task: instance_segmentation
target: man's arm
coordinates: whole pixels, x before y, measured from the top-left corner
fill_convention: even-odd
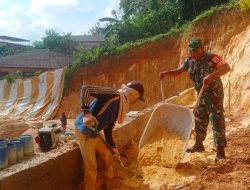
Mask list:
[[[225,63],[217,67],[217,69],[212,73],[206,76],[203,80],[203,86],[206,85],[208,85],[215,79],[228,73],[231,69],[228,63]]]
[[[185,65],[182,65],[180,66],[176,69],[169,70],[161,72],[159,75],[160,79],[163,79],[166,75],[170,75],[175,76],[179,75],[183,72],[185,71],[184,66]]]
[[[114,142],[113,139],[113,133],[112,135],[113,128],[115,124],[114,122],[110,124],[104,129],[104,132],[105,138],[107,142],[111,148],[115,148],[116,147]]]

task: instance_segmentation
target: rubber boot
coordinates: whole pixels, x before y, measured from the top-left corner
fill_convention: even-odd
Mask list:
[[[204,145],[203,145],[202,141],[197,141],[197,139],[193,147],[187,148],[187,151],[185,152],[189,153],[200,152],[205,151]]]
[[[222,159],[226,159],[225,155],[224,146],[218,146],[217,149],[217,153],[215,158],[215,162],[217,162]]]

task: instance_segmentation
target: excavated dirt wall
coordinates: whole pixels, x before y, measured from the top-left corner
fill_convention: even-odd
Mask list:
[[[65,110],[69,117],[75,117],[80,111],[79,89],[81,85],[85,84],[110,87],[119,88],[122,83],[126,83],[132,80],[138,80],[142,81],[145,87],[145,97],[147,105],[151,105],[161,100],[159,73],[164,70],[177,67],[188,54],[187,48],[187,44],[190,38],[195,37],[199,37],[206,42],[206,48],[217,54],[222,56],[227,59],[232,68],[232,72],[226,76],[224,81],[226,94],[225,102],[228,106],[228,83],[230,75],[231,87],[231,91],[237,90],[237,93],[231,92],[231,110],[246,107],[245,103],[249,96],[243,95],[249,87],[249,83],[245,84],[245,80],[249,75],[249,27],[250,19],[249,21],[250,12],[242,12],[238,9],[233,9],[229,10],[218,11],[208,18],[198,21],[190,31],[184,34],[177,34],[171,37],[165,38],[150,44],[146,44],[132,49],[121,55],[111,56],[105,57],[96,63],[82,68],[75,73],[69,89],[64,97],[59,110],[58,114]],[[166,98],[174,94],[190,87],[191,83],[186,75],[184,74],[175,78],[167,77],[164,80],[165,92]],[[249,110],[249,102],[246,110]],[[238,80],[239,75],[242,80]]]
[[[81,183],[83,170],[81,154],[79,148],[75,148],[63,153],[57,153],[57,155],[53,155],[53,153],[49,153],[43,158],[39,157],[28,160],[22,163],[17,164],[5,170],[0,171],[0,189],[3,190],[54,190],[58,189],[65,190],[74,190]]]

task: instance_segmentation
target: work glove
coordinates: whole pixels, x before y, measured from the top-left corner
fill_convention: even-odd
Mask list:
[[[83,124],[87,127],[91,128],[90,129],[96,133],[97,131],[98,133],[97,127],[99,123],[98,121],[92,114],[88,113],[86,114],[85,114],[82,120],[83,120]]]

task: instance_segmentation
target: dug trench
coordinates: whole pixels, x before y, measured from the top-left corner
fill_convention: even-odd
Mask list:
[[[107,189],[136,189],[140,190],[173,189],[246,189],[250,188],[250,169],[249,163],[250,159],[250,150],[249,145],[250,135],[249,130],[250,124],[249,115],[241,114],[240,118],[234,120],[232,116],[227,123],[228,139],[228,145],[226,149],[227,159],[219,162],[215,165],[214,158],[216,153],[213,144],[213,140],[211,128],[210,128],[205,144],[206,151],[201,153],[187,154],[182,162],[176,165],[171,162],[171,165],[165,163],[161,158],[164,153],[158,150],[163,147],[156,142],[161,143],[162,139],[156,135],[155,143],[149,145],[152,147],[144,147],[148,150],[138,149],[138,141],[134,140],[130,140],[128,144],[121,150],[124,163],[129,167],[125,170],[117,165],[115,179],[107,183]],[[175,140],[174,150],[178,152],[178,141]],[[163,135],[162,137],[167,137],[171,142],[172,137]],[[165,153],[170,153],[173,149],[169,150],[165,150]],[[192,138],[190,144],[192,144],[194,140]],[[158,135],[163,133],[159,131]]]
[[[137,106],[141,108],[139,112],[135,112],[129,116],[124,124],[115,128],[114,135],[115,141],[121,153],[122,160],[127,167],[123,169],[114,160],[115,177],[111,181],[100,181],[100,185],[105,182],[107,189],[117,190],[136,189],[226,189],[250,189],[250,183],[249,153],[250,100],[250,67],[249,63],[250,55],[250,35],[249,12],[243,13],[236,9],[232,9],[217,12],[208,18],[200,20],[189,32],[172,36],[131,50],[122,55],[103,58],[97,63],[80,69],[74,76],[71,84],[64,96],[59,109],[58,115],[64,110],[70,118],[74,119],[80,111],[79,89],[81,84],[92,84],[117,88],[121,83],[136,79],[142,81],[145,86],[146,105]],[[226,151],[227,159],[215,165],[214,161],[215,153],[213,145],[211,126],[209,126],[205,145],[206,151],[202,153],[186,154],[181,164],[167,163],[160,159],[161,152],[150,151],[148,155],[154,155],[155,159],[146,159],[143,155],[143,151],[138,148],[139,140],[155,105],[161,98],[159,87],[158,73],[163,70],[176,67],[187,54],[186,43],[192,36],[197,36],[208,41],[210,50],[226,58],[232,69],[230,73],[223,78],[225,97],[225,107],[228,144]],[[45,153],[38,152],[34,157],[0,171],[0,190],[23,190],[28,189],[45,190],[54,190],[61,189],[70,190],[77,189],[82,179],[82,162],[80,152],[78,147],[73,146],[71,142],[66,142],[55,149]],[[14,125],[10,123],[1,123],[0,132],[14,138],[24,132],[35,133],[41,123],[25,125],[13,120]],[[164,82],[166,96],[170,97],[192,86],[185,74],[174,80],[168,77]],[[195,100],[193,90],[172,97],[169,101],[175,104],[192,105]],[[11,133],[16,126],[22,126],[13,133]],[[159,151],[163,149],[160,145],[156,145]],[[192,137],[189,146],[193,143]],[[96,73],[95,77],[90,73]],[[160,141],[161,137],[155,140]],[[146,74],[151,73],[150,77]]]
[[[170,134],[159,130],[155,133],[153,141],[149,143],[139,150],[138,144],[145,126],[153,110],[158,104],[141,111],[132,114],[127,119],[126,124],[117,127],[114,133],[115,140],[121,153],[121,159],[127,168],[122,168],[114,158],[114,167],[115,177],[111,180],[103,181],[101,169],[99,172],[98,183],[100,186],[106,184],[98,189],[122,190],[133,189],[137,190],[178,189],[219,189],[223,188],[228,189],[247,189],[249,186],[249,152],[249,129],[250,125],[249,114],[245,113],[232,114],[227,117],[226,121],[228,140],[228,146],[226,149],[228,159],[215,165],[214,160],[215,155],[211,126],[209,126],[208,135],[205,142],[206,151],[202,153],[186,154],[184,159],[181,163],[177,164],[178,158],[183,147],[182,141],[173,133]],[[35,157],[12,166],[0,172],[0,189],[8,190],[23,189],[63,189],[67,190],[79,189],[82,178],[82,164],[80,152],[77,146],[73,146],[71,142],[62,144],[57,148],[46,153],[37,153]],[[175,97],[168,99],[170,103],[176,103],[192,107],[194,99],[194,95],[193,88],[182,93]],[[167,142],[176,147],[169,150],[164,150]],[[189,145],[194,141],[192,136]],[[165,141],[166,137],[173,141]],[[168,155],[169,151],[175,151]],[[167,160],[164,155],[168,158]]]

